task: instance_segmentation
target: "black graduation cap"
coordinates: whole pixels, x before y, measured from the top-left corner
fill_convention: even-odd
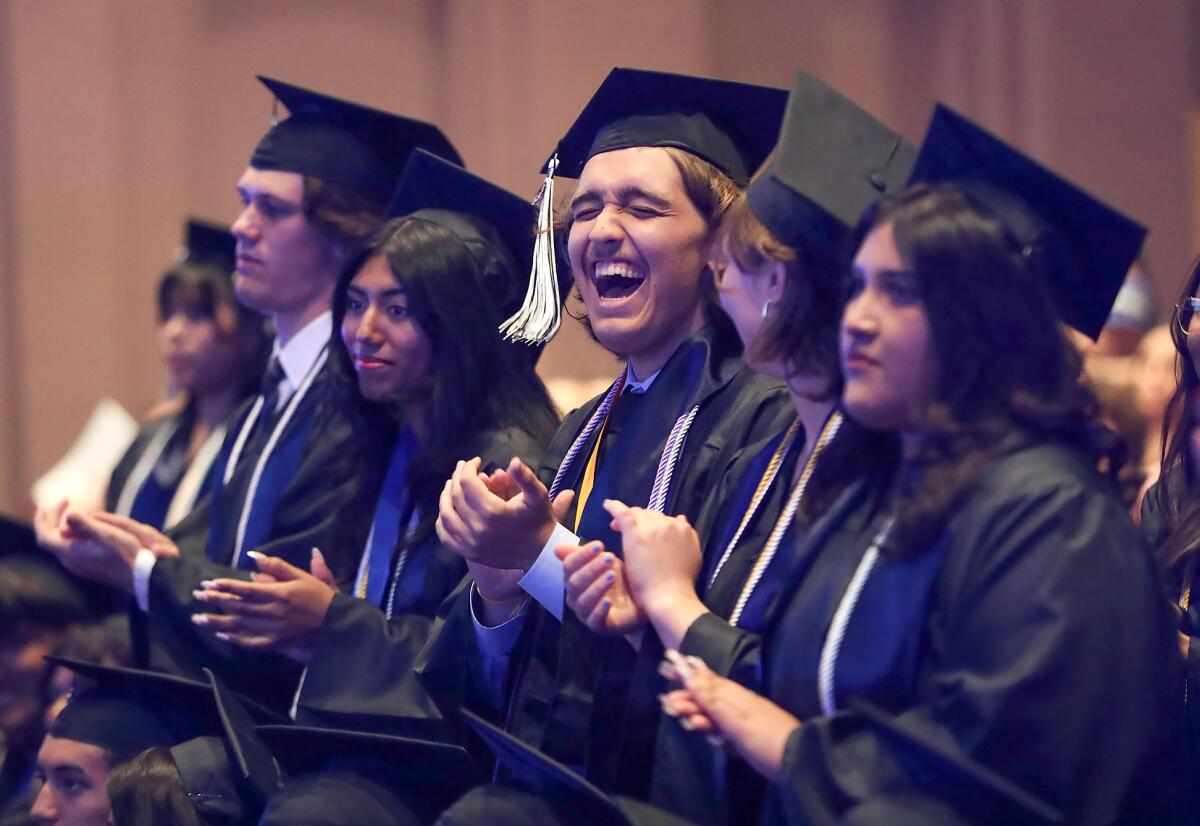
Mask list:
[[[418,149],[411,155],[388,208],[388,217],[411,215],[432,221],[459,237],[480,263],[480,268],[503,316],[514,312],[523,297],[532,265],[536,210],[528,201],[431,153]]]
[[[903,723],[877,706],[859,697],[848,700],[848,708],[862,717],[873,731],[890,745],[892,752],[915,779],[927,781],[957,800],[965,801],[976,811],[987,812],[991,821],[1052,824],[1064,822],[1065,818],[1057,809],[986,766],[933,740],[929,735]]]
[[[319,826],[339,824],[367,826],[409,823],[399,815],[418,807],[432,820],[434,815],[468,789],[483,780],[467,751],[460,746],[430,739],[293,725],[264,725],[256,731],[291,778],[271,800],[260,823],[270,825],[302,822]]]
[[[129,757],[154,746],[168,747],[198,736],[223,734],[225,730],[210,681],[199,681],[173,675],[115,666],[107,666],[51,656],[46,661],[67,668],[93,684],[74,689],[68,703],[50,728],[51,736],[93,744],[119,755]],[[260,721],[277,721],[280,715],[248,700],[246,708]]]
[[[954,182],[998,213],[1022,244],[1026,255],[1038,257],[1050,279],[1049,287],[1064,322],[1095,340],[1105,323],[1127,272],[1140,252],[1146,229],[1026,156],[960,114],[939,103],[935,111],[912,173],[911,181],[929,183]]]
[[[255,717],[250,713],[246,701],[228,688],[209,668],[204,670],[212,691],[212,698],[222,726],[222,737],[204,736],[173,746],[171,752],[189,798],[200,817],[231,823],[256,822],[270,796],[282,783],[281,772],[271,753],[255,732]],[[272,713],[268,719],[279,719]]]
[[[461,166],[461,158],[447,137],[435,125],[336,98],[263,76],[257,77],[289,111],[290,117],[274,125],[257,145],[249,164],[258,169],[290,171],[344,186],[384,202],[392,190],[408,156],[414,148],[422,148]]]
[[[783,90],[737,82],[642,70],[613,68],[566,133],[541,170],[548,175],[534,203],[539,207],[533,269],[523,307],[500,326],[505,338],[541,345],[555,334],[560,324],[561,302],[552,227],[553,179],[557,173],[577,179],[587,160],[600,153],[635,147],[676,147],[711,163],[743,187],[774,145],[788,95]]]
[[[561,806],[567,806],[580,813],[580,821],[631,826],[684,826],[686,822],[665,811],[638,800],[607,794],[574,771],[468,710],[462,708],[461,713],[466,721],[492,751],[509,775],[510,781],[523,790],[555,801]]]
[[[236,244],[228,225],[217,224],[190,217],[186,222],[184,244],[180,251],[180,261],[211,266],[224,272],[232,273],[235,267],[235,250]]]
[[[613,68],[556,147],[561,174],[576,178],[589,158],[602,152],[633,147],[677,147],[709,161],[743,186],[770,151],[776,139],[787,98],[785,90],[737,82],[645,70]]]
[[[776,238],[796,248],[807,244],[816,250],[840,248],[868,205],[885,194],[901,189],[906,183],[916,156],[916,149],[866,111],[811,74],[801,70],[796,73],[776,147],[765,166],[747,188],[747,198],[754,213]]]
[[[255,721],[280,721],[283,717],[232,692],[208,669],[203,669],[206,679],[201,681],[160,673],[47,657],[47,661],[67,667],[93,684],[77,689],[49,731],[52,736],[94,744],[126,759],[152,747],[169,747],[189,799],[199,814],[215,822],[253,822],[280,781],[280,774],[268,750],[254,735]]]

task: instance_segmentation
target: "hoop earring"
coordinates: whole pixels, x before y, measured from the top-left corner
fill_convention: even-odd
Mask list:
[[[761,319],[766,320],[770,312],[773,299],[768,298],[764,302],[761,309]]]

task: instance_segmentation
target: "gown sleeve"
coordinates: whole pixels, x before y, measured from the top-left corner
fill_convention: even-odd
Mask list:
[[[466,679],[476,660],[466,653],[475,650],[469,607],[470,580],[464,580],[465,565],[432,537],[429,552],[433,555],[425,574],[425,594],[422,602],[429,612],[409,612],[388,618],[377,606],[343,593],[336,596],[318,633],[311,660],[299,697],[301,712],[420,718],[439,718],[439,712],[415,674],[414,665],[435,627],[444,628],[443,644],[449,649],[447,657],[435,657],[440,682],[454,698],[464,694],[464,683],[455,683],[450,676],[457,668],[467,669],[459,674]],[[510,430],[490,433],[481,444],[474,445],[486,468],[505,467],[514,455],[532,466],[540,449],[527,435]]]
[[[179,557],[158,559],[150,575],[148,612],[135,626],[135,648],[150,668],[202,679],[201,667],[210,667],[232,687],[271,707],[287,709],[291,703],[300,671],[298,664],[281,656],[252,652],[219,640],[212,633],[191,623],[192,614],[210,609],[191,595],[205,579],[228,577],[249,579],[249,573],[210,561],[206,555],[212,496],[207,494],[195,510],[170,532],[180,549]],[[271,538],[254,549],[308,570],[313,546],[326,549],[339,547],[336,515],[342,505],[357,493],[359,481],[341,461],[341,453],[352,434],[350,422],[340,415],[323,413],[308,437],[312,448],[305,453],[272,513]],[[326,558],[339,581],[344,580],[349,563],[327,554]]]

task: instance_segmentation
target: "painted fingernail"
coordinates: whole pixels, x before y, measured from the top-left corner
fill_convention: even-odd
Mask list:
[[[601,602],[601,606],[605,609],[611,609],[611,604],[608,599],[603,599]]]
[[[256,551],[248,551],[246,555],[255,560],[266,559],[266,555],[260,552]]]
[[[610,565],[614,564],[615,560],[615,556],[608,554],[604,559],[604,565]]]
[[[217,632],[213,635],[215,636],[223,641],[230,641],[231,637],[227,632]]]
[[[710,746],[717,748],[724,748],[724,742],[722,738],[713,734],[708,734],[706,739]]]
[[[209,624],[209,617],[204,614],[192,614],[192,622],[197,625],[202,626]]]
[[[605,574],[605,581],[610,583],[615,580],[615,573],[610,571]]]
[[[206,601],[208,598],[208,592],[201,590],[193,590],[192,593],[193,598],[199,601]]]
[[[692,731],[694,727],[688,717],[679,717],[678,720],[680,725],[684,730],[688,731]]]
[[[215,580],[209,579],[207,580],[203,580],[200,584],[202,588],[206,589],[210,589],[214,588],[215,584]]]

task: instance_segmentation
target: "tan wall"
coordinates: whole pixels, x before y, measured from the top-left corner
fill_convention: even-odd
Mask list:
[[[269,118],[269,101],[251,76],[262,72],[440,122],[455,140],[472,169],[520,192],[536,191],[538,165],[610,66],[625,65],[718,75],[785,86],[798,64],[818,73],[918,140],[934,99],[946,99],[1151,225],[1150,249],[1161,299],[1173,292],[1200,234],[1192,205],[1196,181],[1192,37],[1195,10],[1188,0],[730,0],[576,2],[572,0],[256,0],[0,0],[0,509],[24,510],[29,482],[66,448],[98,396],[112,394],[132,410],[143,410],[158,397],[163,377],[153,346],[151,288],[176,247],[181,217],[188,213],[225,220],[234,213],[233,184]],[[543,359],[547,375],[588,376],[612,371],[612,364],[570,324]]]

